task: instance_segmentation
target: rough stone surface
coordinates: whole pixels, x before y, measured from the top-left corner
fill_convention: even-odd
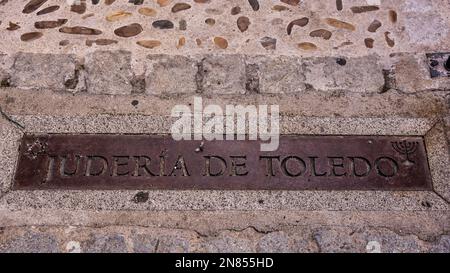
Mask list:
[[[25,252],[30,253],[53,253],[60,252],[57,240],[55,236],[46,232],[38,232],[29,230],[22,234],[16,234],[11,238],[10,236],[9,240],[5,240],[4,235],[0,237],[0,252],[5,253],[21,253]],[[0,235],[1,235],[5,232],[1,230]]]
[[[149,55],[147,60],[146,73],[146,93],[155,95],[172,94],[195,94],[197,87],[196,79],[197,71],[197,62],[190,58],[182,56],[153,55]]]
[[[155,253],[159,244],[159,240],[155,236],[151,236],[143,234],[137,234],[132,236],[133,246],[133,251],[136,253]]]
[[[345,60],[345,65],[341,58],[335,58],[331,57],[323,58],[315,58],[308,60],[304,60],[304,72],[306,76],[306,83],[313,87],[315,90],[330,91],[335,91],[342,90],[348,92],[353,92],[376,93],[382,91],[385,83],[383,73],[382,74],[383,67],[380,62],[379,58],[373,55],[365,57],[351,58]]]
[[[248,253],[255,252],[255,243],[253,233],[250,229],[239,232],[231,232],[227,231],[223,232],[218,235],[208,239],[204,243],[205,251],[209,252],[220,253]]]
[[[405,234],[400,231],[374,227],[363,229],[358,227],[332,226],[302,226],[289,227],[283,231],[269,231],[263,232],[250,228],[242,230],[223,230],[216,233],[199,236],[198,232],[192,229],[182,230],[158,228],[135,227],[129,226],[100,228],[70,227],[63,226],[34,228],[24,227],[9,227],[3,229],[0,238],[0,253],[9,252],[71,252],[96,253],[100,252],[117,253],[131,252],[146,253],[161,252],[165,253],[208,252],[250,252],[271,253],[304,252],[341,253],[350,252],[389,253],[433,252],[438,253],[448,253],[450,249],[450,242],[448,233],[441,234],[434,237],[422,237],[412,234]]]
[[[289,238],[284,232],[273,232],[264,236],[259,240],[258,245],[258,252],[269,253],[283,253],[292,252],[293,250],[290,245]]]
[[[18,149],[19,143],[17,140],[22,134],[20,128],[16,125],[7,120],[2,116],[0,119],[0,161],[3,162],[0,166],[0,197],[8,190],[11,183],[15,166],[16,160],[15,154]],[[1,107],[0,106],[0,111],[2,111],[3,115],[6,115]]]
[[[124,236],[119,234],[107,234],[105,235],[101,234],[97,234],[93,233],[91,238],[81,244],[81,248],[86,252],[91,253],[122,253],[127,252],[127,248]]]
[[[448,167],[450,163],[450,157],[449,155],[450,147],[445,139],[446,139],[445,128],[445,124],[439,123],[430,130],[427,135],[425,141],[427,148],[431,147],[435,147],[435,149],[428,150],[428,160],[430,165],[436,166],[435,168],[431,168],[431,173],[433,181],[433,187],[435,191],[449,202],[450,198],[450,173]]]
[[[131,67],[131,53],[124,51],[96,51],[86,57],[85,65],[86,71],[86,84],[88,93],[95,94],[108,94],[121,95],[131,94],[133,89],[132,82],[134,78],[134,74]]]
[[[259,89],[261,94],[281,94],[300,93],[306,90],[305,80],[306,80],[304,72],[302,68],[302,60],[298,58],[294,57],[281,56],[273,58],[261,57],[254,60],[250,59],[248,63],[256,63],[258,72],[259,82]]]
[[[246,91],[245,84],[246,80],[245,67],[245,63],[243,57],[239,55],[209,55],[202,60],[202,62],[199,73],[200,73],[199,80],[201,83],[201,92],[205,94],[244,94]]]
[[[428,1],[414,1],[409,1],[408,6],[411,11],[404,14],[405,22],[407,26],[406,31],[410,43],[429,46],[435,45],[441,41],[443,37],[447,36],[449,32],[448,25],[449,27],[448,16],[446,19],[436,12],[429,8],[434,5]],[[450,6],[448,3],[443,3],[443,8]],[[444,1],[432,1],[435,2],[446,2]],[[419,9],[418,7],[423,7],[423,9]],[[428,5],[423,3],[428,2]]]
[[[430,72],[428,66],[428,62],[425,54],[418,55],[412,54],[400,54],[395,57],[395,61],[394,65],[396,88],[404,92],[413,93],[428,91],[450,91],[450,77],[432,78],[430,76]]]
[[[385,230],[381,229],[377,230],[369,229],[364,231],[360,230],[353,230],[350,228],[320,228],[312,234],[321,252],[366,252],[393,253],[416,252],[422,252],[429,251],[430,245],[413,235],[398,234],[389,230]],[[443,243],[439,242],[436,242],[440,247]]]
[[[76,72],[77,66],[76,60],[74,55],[56,54],[41,54],[19,53],[15,57],[14,64],[12,68],[11,75],[10,85],[13,86],[25,89],[32,89],[47,88],[57,90],[75,89],[73,88],[67,88],[71,86],[70,82],[77,81],[77,76]]]

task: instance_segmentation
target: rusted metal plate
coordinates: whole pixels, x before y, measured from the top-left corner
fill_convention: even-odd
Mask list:
[[[260,152],[260,141],[175,141],[169,136],[142,135],[28,135],[23,138],[20,148],[20,155],[13,189],[18,190],[47,189],[93,190],[136,189],[195,190],[199,189],[230,190],[431,190],[431,181],[424,142],[421,137],[338,136],[281,136],[279,149],[274,152]]]

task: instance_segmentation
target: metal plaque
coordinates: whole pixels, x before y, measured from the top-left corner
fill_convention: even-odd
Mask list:
[[[423,138],[419,137],[351,136],[281,136],[278,150],[273,152],[260,152],[260,141],[175,141],[169,136],[149,135],[26,135],[22,140],[13,189],[18,190],[52,189],[69,190],[117,190],[122,189],[145,190],[336,190],[431,190],[431,179]]]

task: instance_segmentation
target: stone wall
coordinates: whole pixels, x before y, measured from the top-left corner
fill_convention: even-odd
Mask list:
[[[450,77],[431,78],[432,63],[426,54],[450,52],[450,2],[446,0],[345,0],[341,1],[235,0],[224,1],[120,0],[82,1],[72,6],[63,1],[24,1],[0,0],[0,231],[0,252],[321,252],[450,252],[449,190],[450,96]],[[400,135],[425,137],[434,186],[432,191],[366,192],[206,191],[11,191],[20,137],[30,133],[167,134],[171,125],[170,110],[174,105],[191,103],[194,96],[201,96],[206,104],[275,104],[280,106],[282,134],[327,135]]]

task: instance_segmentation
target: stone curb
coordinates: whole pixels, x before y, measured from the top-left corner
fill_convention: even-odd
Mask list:
[[[313,90],[328,92],[340,91],[366,93],[381,93],[391,89],[397,89],[409,93],[424,91],[450,91],[450,78],[431,79],[427,67],[425,56],[409,54],[393,54],[387,62],[376,55],[348,58],[333,57],[301,58],[293,56],[251,56],[238,54],[193,56],[171,55],[148,55],[146,59],[134,60],[131,51],[96,51],[81,58],[71,54],[37,54],[20,52],[12,56],[0,54],[0,74],[2,86],[16,87],[20,89],[50,89],[56,91],[75,92],[86,92],[90,94],[129,95],[139,93],[151,95],[190,94],[299,94]]]

